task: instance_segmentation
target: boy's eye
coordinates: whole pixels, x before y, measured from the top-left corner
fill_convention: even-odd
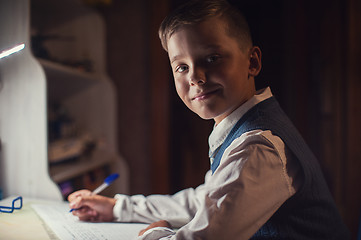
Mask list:
[[[187,70],[189,68],[185,65],[180,65],[176,67],[175,72],[181,73]]]

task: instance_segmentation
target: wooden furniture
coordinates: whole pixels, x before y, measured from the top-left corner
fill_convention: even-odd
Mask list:
[[[62,198],[57,188],[61,183],[78,179],[72,190],[91,186],[82,184],[82,178],[89,179],[86,175],[92,172],[97,175],[104,168],[103,175],[109,172],[118,172],[121,177],[104,194],[111,195],[117,192],[128,193],[128,171],[125,163],[117,151],[116,124],[116,93],[112,84],[105,71],[105,55],[104,28],[102,19],[93,9],[83,6],[80,1],[67,0],[63,1],[47,0],[38,0],[26,1],[16,0],[1,2],[1,29],[5,30],[0,41],[1,50],[18,42],[23,42],[27,45],[23,51],[0,60],[0,67],[2,86],[0,94],[0,103],[1,121],[0,125],[1,153],[1,185],[4,196],[17,195],[57,199]],[[53,146],[49,135],[52,129],[48,128],[48,117],[53,105],[60,106],[72,122],[66,130],[62,129],[56,140],[81,140],[85,136],[92,141],[92,151],[48,166],[48,153],[47,148]],[[93,181],[94,187],[104,179],[102,175]]]

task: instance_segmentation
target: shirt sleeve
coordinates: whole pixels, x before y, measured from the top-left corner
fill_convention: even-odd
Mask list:
[[[297,164],[287,164],[284,144],[276,137],[271,134],[262,131],[245,133],[228,147],[224,153],[219,166],[212,176],[208,177],[196,196],[198,202],[194,205],[197,211],[192,210],[190,214],[183,218],[184,222],[190,221],[176,232],[166,228],[156,228],[146,232],[140,239],[148,240],[157,239],[216,239],[249,239],[277,210],[285,201],[295,193],[296,189],[294,182],[297,171]],[[161,207],[165,209],[170,205]],[[293,167],[290,171],[289,166]],[[191,195],[186,194],[189,198]]]
[[[116,194],[115,197],[117,200],[113,209],[113,213],[116,221],[123,222],[135,222],[150,223],[161,220],[167,220],[174,228],[179,228],[188,223],[192,219],[199,208],[203,203],[198,197],[204,195],[205,188],[203,183],[195,189],[189,188],[181,191],[173,195],[149,195],[151,196],[137,195],[131,196],[120,194]],[[206,178],[210,176],[210,172],[207,172]]]

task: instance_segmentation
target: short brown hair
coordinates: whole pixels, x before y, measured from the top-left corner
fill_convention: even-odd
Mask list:
[[[220,17],[224,19],[227,25],[227,29],[226,30],[230,36],[237,39],[241,49],[245,49],[253,45],[251,36],[248,24],[242,14],[225,0],[190,0],[178,8],[165,18],[161,24],[159,30],[159,35],[163,48],[168,52],[167,43],[170,37],[180,28],[187,25],[194,25],[213,17]]]

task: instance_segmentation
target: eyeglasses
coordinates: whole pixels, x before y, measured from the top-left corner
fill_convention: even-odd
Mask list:
[[[23,202],[22,197],[20,196],[12,200],[12,205],[11,207],[5,206],[0,206],[0,212],[7,213],[11,213],[15,210],[18,210],[22,208]]]

